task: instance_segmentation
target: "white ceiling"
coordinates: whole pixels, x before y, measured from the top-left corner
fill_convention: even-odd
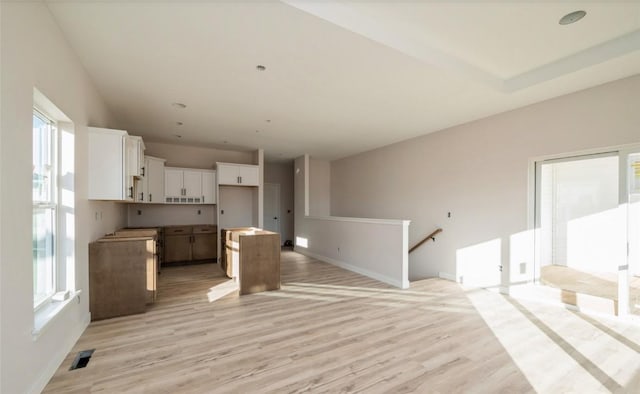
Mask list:
[[[521,3],[517,2],[329,2],[292,0],[283,2],[144,1],[120,2],[48,1],[49,8],[120,124],[105,126],[124,128],[146,140],[240,149],[264,148],[270,160],[288,159],[307,153],[319,158],[335,159],[639,73],[640,69],[640,1],[562,2]],[[566,13],[581,9],[588,15],[575,25],[561,26],[557,21]],[[173,108],[172,102],[186,103],[187,109]],[[264,72],[256,71],[258,63],[268,67]]]

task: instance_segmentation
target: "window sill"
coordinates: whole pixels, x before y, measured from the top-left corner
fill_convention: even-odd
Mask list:
[[[38,339],[39,337],[50,325],[72,301],[76,300],[81,291],[82,290],[78,290],[71,293],[68,299],[63,301],[51,301],[34,312],[34,327],[32,331],[32,336],[34,341]]]

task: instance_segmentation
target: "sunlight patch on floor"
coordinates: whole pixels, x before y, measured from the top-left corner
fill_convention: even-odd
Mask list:
[[[638,372],[634,366],[640,365],[640,354],[580,316],[561,308],[551,308],[547,305],[543,306],[525,306],[518,301],[500,294],[481,290],[468,292],[468,298],[492,331],[537,392],[615,392],[625,388]],[[558,320],[558,314],[564,315]]]
[[[363,300],[369,305],[373,306],[399,308],[418,308],[424,312],[434,311],[470,314],[477,312],[468,303],[467,299],[452,298],[437,292],[438,297],[430,296],[417,297],[411,294],[405,294],[401,291],[376,293],[374,289],[362,289],[350,286],[324,286],[305,284],[295,285],[283,285],[280,291],[260,293],[264,296],[303,299],[312,301],[335,302],[358,300]]]
[[[287,285],[291,286],[308,287],[323,288],[328,289],[351,290],[364,292],[381,293],[386,293],[406,295],[418,295],[422,297],[425,296],[439,296],[443,295],[440,293],[425,291],[420,291],[401,289],[387,288],[365,287],[322,284],[315,283],[295,282],[287,282]]]
[[[208,299],[210,303],[215,301],[239,289],[238,283],[231,279],[210,288],[207,294]]]

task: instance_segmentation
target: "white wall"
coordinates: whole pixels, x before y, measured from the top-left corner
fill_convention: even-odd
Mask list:
[[[399,288],[409,288],[407,261],[403,261],[403,256],[407,256],[408,250],[405,240],[408,231],[409,221],[336,217],[308,217],[303,220],[303,226],[296,234],[296,251],[392,285]]]
[[[221,212],[219,218],[219,230],[227,228],[242,227],[258,227],[257,216],[256,212],[258,208],[254,203],[258,190],[256,187],[236,186],[220,186],[219,189],[218,201]]]
[[[330,189],[331,185],[330,176],[331,167],[329,162],[327,161],[309,158],[309,176],[311,181],[309,185],[309,216],[330,216]]]
[[[310,159],[306,156],[296,159],[294,164],[295,172],[294,178],[295,198],[295,250],[301,253],[401,288],[409,287],[408,274],[408,233],[409,221],[401,220],[388,220],[321,216],[307,216],[304,212],[314,212],[310,209],[312,200],[316,202],[314,206],[315,212],[320,213],[327,212],[329,208],[328,193],[329,185],[328,163]],[[316,195],[310,192],[316,190]]]
[[[294,205],[293,178],[293,162],[287,163],[266,163],[264,169],[264,175],[265,183],[272,183],[280,185],[280,221],[281,241],[289,240],[293,240],[294,232]]]
[[[44,3],[36,2],[1,2],[1,85],[0,184],[0,259],[2,270],[0,281],[0,313],[1,351],[0,393],[26,393],[39,391],[46,383],[88,323],[88,242],[125,224],[126,218],[124,205],[101,202],[88,202],[87,197],[87,125],[109,127],[115,127],[106,108],[75,55],[68,46]],[[79,303],[73,302],[35,339],[31,336],[34,323],[32,288],[31,181],[32,176],[31,139],[33,96],[34,87],[40,91],[71,119],[75,127],[75,254],[76,288],[83,290]]]
[[[640,142],[640,76],[635,76],[491,117],[332,162],[331,169],[331,214],[339,216],[379,217],[401,217],[411,219],[410,246],[439,226],[445,230],[434,243],[429,243],[410,255],[410,276],[416,278],[441,274],[456,275],[457,256],[473,256],[488,269],[495,270],[501,263],[505,268],[502,277],[503,282],[509,281],[509,264],[516,266],[528,256],[520,250],[529,242],[527,232],[528,159],[533,157],[636,142]]]
[[[250,151],[244,152],[182,145],[152,142],[145,141],[145,155],[166,159],[165,165],[171,167],[179,167],[209,169],[215,169],[215,162],[223,162],[243,164],[254,164],[254,152]],[[135,131],[129,131],[129,134],[135,135]]]
[[[174,225],[216,224],[216,210],[215,205],[190,205],[168,204],[127,204],[128,208],[128,227],[150,227]]]

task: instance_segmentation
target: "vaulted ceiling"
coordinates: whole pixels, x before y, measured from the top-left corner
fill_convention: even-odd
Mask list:
[[[49,8],[106,102],[118,120],[118,124],[104,126],[123,128],[148,140],[234,149],[264,148],[268,159],[289,159],[304,153],[329,160],[339,158],[636,74],[640,71],[640,2],[589,1],[537,2],[377,2],[265,1],[174,1],[112,1],[108,2],[48,1]],[[558,22],[563,15],[580,9],[588,14],[577,23],[561,26]],[[184,102],[186,109],[171,105]]]

